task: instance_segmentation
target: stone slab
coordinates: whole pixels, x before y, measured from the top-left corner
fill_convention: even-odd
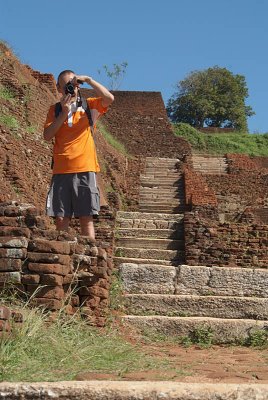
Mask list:
[[[146,400],[150,399],[155,400],[242,400],[267,400],[268,384],[232,384],[218,383],[214,384],[210,383],[187,383],[160,381],[156,382],[148,381],[139,382],[135,381],[67,381],[65,382],[37,382],[32,383],[22,382],[11,383],[7,382],[0,383],[0,388],[1,398],[8,400],[19,400],[23,399],[28,400],[50,399],[73,400]]]
[[[264,269],[253,268],[213,267],[180,265],[178,272],[178,277],[176,289],[176,294],[205,295],[230,296],[245,296],[268,297],[268,270]]]
[[[149,265],[125,263],[120,265],[120,276],[122,280],[123,288],[126,292],[131,293],[152,293],[173,294],[175,290],[176,267],[171,266],[167,266],[163,267],[158,265]]]

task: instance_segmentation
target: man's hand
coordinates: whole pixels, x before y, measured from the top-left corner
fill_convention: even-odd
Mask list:
[[[71,100],[72,98],[71,94],[67,94],[66,96],[63,96],[61,100],[62,112],[65,116],[67,116],[69,111],[70,111],[71,104]]]
[[[84,82],[90,85],[92,80],[92,78],[88,76],[81,75],[77,75],[76,77],[75,75],[72,81],[73,85],[78,86],[79,86],[79,81],[83,82],[84,84]]]

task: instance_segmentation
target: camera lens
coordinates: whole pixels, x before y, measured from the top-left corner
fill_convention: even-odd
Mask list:
[[[69,81],[66,85],[65,89],[65,93],[68,94],[69,94],[73,95],[74,93],[74,87],[72,83],[70,82]]]

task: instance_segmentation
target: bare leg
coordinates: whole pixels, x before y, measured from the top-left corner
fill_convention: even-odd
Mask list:
[[[90,237],[91,239],[95,240],[95,232],[93,222],[93,217],[91,216],[84,216],[79,218],[80,221],[81,235]]]
[[[62,231],[68,231],[70,220],[70,218],[68,217],[56,217],[56,226],[57,230]]]

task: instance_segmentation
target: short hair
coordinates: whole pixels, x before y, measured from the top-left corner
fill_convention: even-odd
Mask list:
[[[57,81],[57,85],[59,85],[59,81],[60,77],[68,73],[68,74],[71,73],[75,74],[74,71],[70,70],[63,70],[63,72],[62,70],[58,76]]]

